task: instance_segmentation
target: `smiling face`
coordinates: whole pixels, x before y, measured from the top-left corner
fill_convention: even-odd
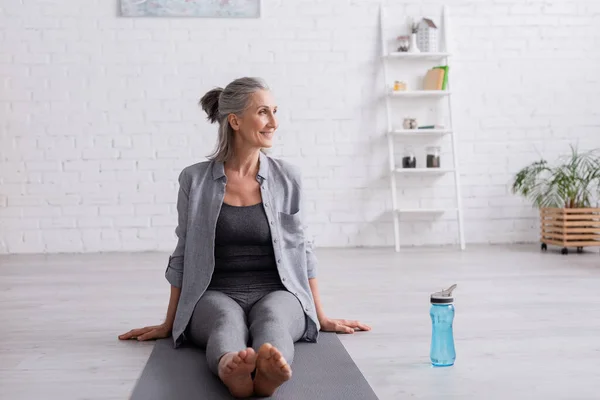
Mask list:
[[[272,147],[274,133],[278,126],[276,117],[277,109],[271,92],[267,90],[258,90],[252,95],[248,106],[241,116],[230,114],[228,118],[231,125],[236,132],[234,136],[234,140],[238,146],[253,148],[268,148]]]

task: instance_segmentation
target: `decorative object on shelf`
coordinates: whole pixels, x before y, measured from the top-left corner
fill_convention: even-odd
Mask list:
[[[407,89],[407,85],[405,82],[399,81],[395,81],[394,83],[393,90],[396,91],[406,91]]]
[[[416,38],[418,47],[421,52],[438,52],[438,29],[436,25],[432,19],[424,18],[418,23],[417,27]]]
[[[406,129],[417,129],[418,125],[417,120],[416,118],[405,118],[403,122],[403,128]]]
[[[398,52],[408,52],[410,47],[410,43],[411,41],[410,36],[404,35],[402,36],[398,36],[397,39],[398,43],[399,41],[399,46],[397,49]]]
[[[404,118],[404,123],[403,121],[402,125],[404,128],[405,129],[417,129],[417,128],[419,125],[416,118]]]
[[[406,147],[405,150],[404,155],[402,159],[402,167],[405,168],[416,168],[417,164],[415,155],[411,147]]]
[[[431,147],[427,147],[426,152],[427,153],[426,160],[426,164],[427,168],[440,168],[440,148],[435,146],[429,146]]]
[[[421,52],[418,46],[417,40],[418,24],[412,23],[411,24],[411,29],[410,44],[408,52],[411,53],[419,53]]]
[[[556,166],[552,166],[544,159],[534,162],[517,172],[512,187],[512,192],[520,195],[532,201],[533,206],[540,209],[541,223],[541,249],[546,251],[548,243],[562,247],[561,254],[568,254],[568,247],[576,247],[578,252],[583,251],[584,246],[600,246],[600,210],[598,200],[600,193],[600,156],[596,150],[581,153],[571,145],[571,154],[560,158]]]
[[[196,17],[219,18],[259,18],[261,10],[261,0],[216,1],[194,0],[121,0],[121,15],[128,17]]]

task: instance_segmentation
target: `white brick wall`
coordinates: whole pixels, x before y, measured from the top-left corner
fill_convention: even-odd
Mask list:
[[[0,7],[0,253],[173,249],[177,176],[181,168],[204,158],[215,142],[215,127],[206,123],[196,101],[209,89],[243,75],[264,77],[273,88],[280,105],[280,131],[274,154],[298,163],[304,170],[306,195],[313,213],[309,220],[320,246],[376,246],[393,244],[387,165],[384,106],[379,99],[383,84],[379,61],[378,0],[300,1],[264,0],[264,16],[259,20],[163,19],[128,19],[117,17],[117,1],[85,0],[11,0]],[[524,164],[538,158],[538,151],[549,157],[566,150],[568,143],[578,143],[583,148],[600,145],[599,76],[600,7],[596,2],[559,0],[429,1],[423,10],[420,1],[387,2],[401,19],[405,13],[420,15],[435,13],[444,2],[450,4],[456,53],[452,70],[467,242],[535,241],[538,230],[534,211],[527,204],[509,193],[510,178]],[[402,224],[403,243],[428,244],[455,243],[456,222],[451,218],[418,217]],[[427,179],[400,180],[403,201],[426,205],[452,205],[452,195],[443,189],[453,182],[440,180],[441,189],[421,190]]]

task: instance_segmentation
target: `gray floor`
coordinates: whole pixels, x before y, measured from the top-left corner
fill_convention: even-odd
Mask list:
[[[453,248],[411,249],[399,255],[387,249],[319,249],[321,290],[325,308],[332,317],[357,318],[372,325],[374,331],[341,337],[343,343],[381,399],[600,399],[600,257],[597,250],[563,256],[554,249],[542,254],[536,244],[515,246],[470,246],[462,253]],[[28,256],[0,256],[0,399],[126,399],[151,352],[151,343],[119,342],[115,337],[130,328],[161,322],[166,310],[168,287],[162,276],[167,255],[155,253],[128,254]],[[428,293],[458,283],[455,327],[457,362],[454,367],[439,369],[430,367],[428,358],[430,334]]]

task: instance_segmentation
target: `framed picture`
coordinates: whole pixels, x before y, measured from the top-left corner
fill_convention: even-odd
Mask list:
[[[123,16],[130,17],[193,17],[216,18],[258,18],[261,14],[261,0],[121,0],[121,12]]]

